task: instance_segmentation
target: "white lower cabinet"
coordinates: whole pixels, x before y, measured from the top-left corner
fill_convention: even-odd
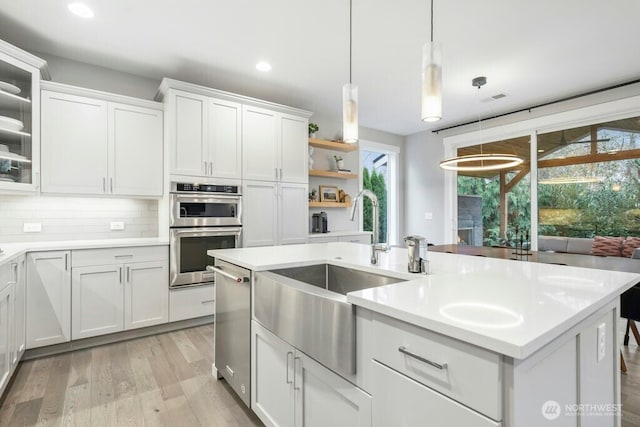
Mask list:
[[[476,427],[499,427],[503,423],[496,422],[441,394],[373,360],[372,379],[373,409],[373,427],[411,427],[427,425],[431,427],[471,426]]]
[[[72,339],[80,339],[164,323],[169,320],[168,293],[168,256],[167,247],[159,247],[85,250],[73,252],[72,309]]]
[[[337,426],[366,427],[371,426],[371,396],[299,351],[271,333],[256,322],[252,320],[252,409],[267,426],[287,426],[306,427]]]
[[[14,329],[13,330],[13,352],[12,367],[15,368],[22,357],[26,349],[26,291],[25,268],[25,256],[22,256],[10,263],[12,279],[14,285],[13,308]]]
[[[169,291],[170,306],[169,315],[169,321],[171,322],[206,316],[214,315],[215,309],[214,301],[215,297],[215,292],[214,285],[200,285],[200,286],[177,288]]]
[[[14,321],[13,323],[12,305],[14,284],[8,281],[8,270],[5,265],[0,267],[0,396],[6,387],[11,375],[12,340]]]
[[[27,263],[26,272],[27,284],[26,288],[27,296],[27,341],[26,348],[29,349],[66,342],[71,339],[71,280],[70,251],[50,251],[48,252],[35,252],[27,254]]]

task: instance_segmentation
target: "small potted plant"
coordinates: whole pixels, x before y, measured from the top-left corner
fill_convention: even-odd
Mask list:
[[[339,171],[340,170],[344,169],[344,161],[342,157],[343,156],[335,155],[333,156],[336,162],[336,167]]]
[[[309,123],[308,126],[309,137],[312,138],[316,138],[317,132],[319,129],[318,125],[314,123]]]

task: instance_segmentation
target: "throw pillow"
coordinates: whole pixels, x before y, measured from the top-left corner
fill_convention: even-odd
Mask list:
[[[633,237],[629,236],[624,240],[623,245],[622,252],[622,256],[627,257],[631,257],[635,249],[640,247],[640,237]]]
[[[602,236],[595,236],[593,245],[591,251],[591,255],[608,256],[621,256],[623,240],[623,237]]]

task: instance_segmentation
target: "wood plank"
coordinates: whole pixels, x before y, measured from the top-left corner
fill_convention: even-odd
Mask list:
[[[309,207],[312,208],[347,208],[352,207],[352,203],[348,203],[328,202],[309,202]]]
[[[133,377],[135,384],[135,389],[137,393],[142,393],[147,391],[156,390],[160,387],[156,381],[148,358],[131,358],[130,362],[133,373]]]
[[[99,426],[111,426],[116,425],[116,414],[114,400],[114,392],[111,368],[111,361],[109,353],[109,345],[92,348],[91,390],[91,421],[92,427]]]
[[[555,167],[591,163],[613,161],[633,159],[640,158],[640,149],[635,149],[631,150],[627,150],[610,153],[602,153],[571,157],[543,160],[538,161],[538,169],[550,167]]]
[[[143,412],[137,395],[130,395],[120,399],[115,402],[116,410],[116,418],[118,426],[144,426]]]
[[[350,152],[358,150],[358,144],[349,144],[339,141],[333,141],[325,140],[314,138],[309,138],[309,145],[316,148],[326,149],[331,150],[343,152]]]
[[[37,422],[39,426],[49,426],[58,425],[63,414],[65,395],[68,384],[69,374],[70,369],[71,357],[69,353],[54,356],[51,368],[52,371],[49,377],[46,388]]]
[[[14,411],[11,419],[8,425],[12,427],[23,426],[32,426],[36,424],[42,403],[43,398],[35,398],[37,399],[30,400],[17,404]]]
[[[205,338],[202,333],[199,332],[199,328],[191,328],[184,331],[192,343],[199,352],[203,358],[205,360],[210,363],[213,363],[214,359],[214,348]]]
[[[172,339],[176,345],[178,349],[186,361],[186,362],[190,364],[199,360],[203,359],[205,357],[198,350],[184,331],[175,331],[168,334]]]
[[[165,404],[167,408],[171,424],[175,426],[189,426],[196,427],[201,425],[194,413],[194,412],[189,403],[184,395],[181,395],[165,401]]]
[[[128,352],[126,347],[126,343],[116,343],[109,346],[109,355],[111,362],[111,369],[114,392],[114,395],[116,400],[136,394],[136,385],[133,372],[131,368]]]
[[[159,353],[148,359],[153,373],[154,379],[160,388],[162,396],[165,401],[182,395],[182,391],[179,385],[178,380],[163,354]]]
[[[24,389],[22,390],[19,401],[23,402],[43,397],[45,392],[46,386],[51,372],[51,368],[53,361],[53,357],[45,357],[45,358],[34,360],[32,368]]]
[[[148,426],[165,426],[169,427],[171,426],[169,414],[159,389],[151,390],[141,393],[139,399],[145,424]]]
[[[13,381],[9,388],[5,392],[4,402],[2,400],[2,406],[0,410],[0,426],[9,425],[9,421],[10,421],[16,405],[22,401],[20,399],[23,391],[27,385],[28,378],[30,374],[33,364],[32,360],[27,362],[23,362],[19,364],[14,375]]]
[[[359,175],[352,173],[342,172],[327,170],[321,170],[311,169],[308,171],[310,176],[343,179],[357,179]]]
[[[91,349],[85,349],[72,352],[71,354],[71,361],[69,377],[69,386],[72,387],[89,383],[91,376],[91,369],[90,371],[92,354]]]
[[[61,424],[65,426],[91,426],[91,404],[90,381],[82,384],[73,386],[67,389],[65,393],[64,406]]]
[[[171,337],[170,334],[163,334],[159,336],[159,340],[165,352],[167,361],[168,361],[172,370],[179,381],[185,380],[194,377],[195,374],[190,366],[180,352],[176,344]]]

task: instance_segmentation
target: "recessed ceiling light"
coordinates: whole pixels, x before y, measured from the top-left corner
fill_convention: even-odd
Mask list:
[[[261,61],[256,64],[256,69],[260,71],[266,72],[271,70],[272,68],[271,64],[265,61]]]
[[[75,2],[73,3],[69,3],[68,6],[69,11],[78,16],[85,18],[94,18],[94,13],[86,4],[79,2]]]

